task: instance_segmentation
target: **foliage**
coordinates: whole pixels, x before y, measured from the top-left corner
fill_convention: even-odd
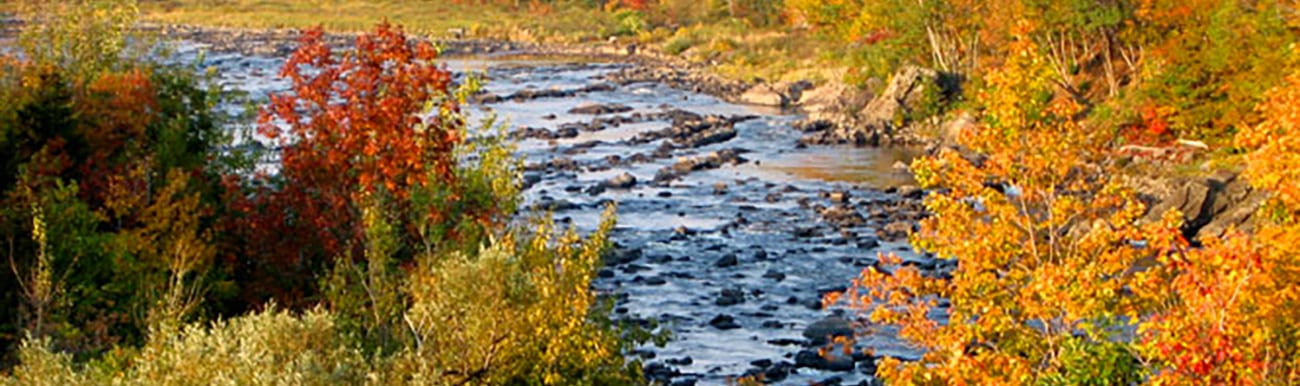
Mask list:
[[[405,334],[391,352],[379,353],[364,348],[365,338],[339,322],[346,317],[318,307],[297,316],[271,305],[267,310],[212,323],[160,324],[151,329],[148,341],[135,352],[124,352],[81,366],[68,355],[51,348],[48,340],[27,340],[20,351],[21,363],[7,381],[19,384],[206,384],[211,382],[337,384],[632,384],[639,378],[639,363],[625,363],[623,356],[636,342],[624,342],[620,330],[604,321],[594,294],[588,288],[607,246],[606,238],[613,225],[612,206],[598,231],[584,241],[571,231],[560,234],[553,232],[549,221],[539,222],[535,231],[509,234],[472,255],[455,252],[450,256],[423,256],[403,293],[411,302],[398,313]]]
[[[1300,244],[1298,214],[1300,210],[1300,185],[1294,179],[1300,118],[1300,73],[1291,73],[1284,82],[1266,94],[1258,112],[1267,118],[1258,125],[1246,128],[1237,137],[1237,145],[1253,150],[1248,154],[1247,173],[1253,186],[1273,192],[1273,200],[1261,214],[1271,214],[1272,222],[1251,235],[1234,234],[1222,240],[1213,240],[1204,247],[1162,261],[1162,269],[1151,272],[1143,291],[1162,303],[1162,308],[1142,326],[1143,348],[1158,370],[1152,382],[1161,384],[1291,384],[1300,381],[1300,327],[1295,322],[1300,316],[1300,262],[1294,252]]]
[[[1228,144],[1236,125],[1252,125],[1261,118],[1252,111],[1260,96],[1294,66],[1295,51],[1290,44],[1298,37],[1292,8],[1278,2],[1123,0],[1040,1],[1036,0],[963,1],[959,0],[896,1],[820,0],[790,0],[785,3],[795,22],[810,26],[826,39],[856,47],[845,59],[850,68],[850,81],[886,77],[903,64],[917,64],[979,80],[986,71],[998,69],[1012,47],[1007,40],[1015,19],[1034,20],[1040,23],[1031,36],[1043,49],[1059,89],[1088,107],[1096,106],[1115,115],[1102,124],[1121,126],[1152,122],[1142,114],[1158,111],[1161,132],[1171,137],[1196,138],[1215,144]]]
[[[52,2],[24,3],[30,22],[21,34],[20,55],[7,56],[1,61],[6,70],[0,81],[0,150],[0,233],[6,246],[6,279],[0,282],[5,307],[16,310],[0,320],[0,345],[7,354],[24,331],[84,360],[118,344],[140,343],[150,322],[192,316],[209,283],[211,255],[207,248],[209,203],[201,198],[215,189],[217,178],[204,167],[220,162],[214,151],[226,138],[212,109],[217,98],[198,77],[188,71],[155,66],[127,53],[127,29],[134,13],[133,1],[86,1],[73,4]]]
[[[949,150],[913,163],[919,183],[943,190],[927,196],[925,205],[934,215],[922,221],[913,245],[940,258],[961,260],[950,279],[928,276],[892,257],[881,256],[885,270],[867,268],[846,296],[851,307],[861,310],[874,323],[900,326],[899,335],[926,351],[918,362],[882,361],[878,374],[890,382],[930,384],[1019,383],[1127,383],[1141,378],[1134,349],[1115,344],[1149,307],[1143,299],[1125,294],[1138,282],[1131,270],[1153,255],[1161,255],[1177,242],[1177,217],[1167,216],[1163,222],[1138,223],[1146,208],[1102,165],[1104,137],[1073,120],[1079,108],[1071,99],[1053,97],[1051,72],[1041,50],[1029,37],[1030,25],[1021,23],[1004,67],[987,75],[988,88],[980,97],[985,112],[982,126],[963,137],[962,144],[983,155],[975,162]],[[949,299],[946,323],[931,318],[938,298]]]
[[[1285,25],[1288,7],[1278,2],[1196,1],[1192,2],[1144,1],[1133,10],[1136,27],[1130,39],[1143,47],[1142,74],[1137,90],[1154,105],[1168,108],[1174,113],[1169,116],[1170,128],[1176,135],[1229,144],[1235,127],[1254,125],[1261,117],[1252,111],[1265,91],[1277,84],[1294,68],[1296,30]]]
[[[648,25],[642,12],[635,8],[629,9],[616,11],[613,16],[617,23],[615,28],[611,33],[614,35],[635,35],[647,31]]]
[[[1294,165],[1300,165],[1300,144],[1295,140],[1300,134],[1300,87],[1300,70],[1291,74],[1265,95],[1257,113],[1266,118],[1260,123],[1241,132],[1236,138],[1238,147],[1252,150],[1248,157],[1246,173],[1254,186],[1274,192],[1276,201],[1278,220],[1283,223],[1290,223],[1298,220],[1292,215],[1300,206],[1300,172]]]
[[[301,384],[364,383],[375,367],[348,344],[328,313],[316,310],[297,316],[272,308],[265,311],[224,321],[213,322],[210,326],[191,324],[183,328],[163,327],[150,333],[150,339],[129,362],[105,362],[83,368],[77,365],[70,356],[51,350],[46,342],[35,340],[26,341],[21,349],[22,365],[15,368],[10,383],[26,385],[71,385],[122,384],[189,385],[220,383],[245,384],[276,384],[290,381]]]
[[[18,14],[31,24],[21,32],[19,39],[21,49],[35,62],[56,64],[75,77],[90,78],[102,71],[116,69],[122,62],[128,44],[127,33],[135,23],[139,11],[134,0],[82,0],[60,1],[20,0]]]
[[[449,88],[450,73],[436,66],[436,51],[428,42],[410,43],[400,29],[383,24],[373,33],[359,36],[356,50],[335,57],[319,29],[304,34],[301,47],[284,66],[283,75],[293,82],[292,93],[276,95],[259,119],[259,131],[281,144],[279,175],[261,177],[252,195],[245,184],[231,183],[229,196],[237,213],[225,227],[240,240],[230,251],[240,258],[238,270],[254,277],[245,291],[247,301],[259,301],[268,294],[293,307],[310,301],[315,289],[312,277],[322,273],[336,257],[361,258],[365,246],[361,203],[383,197],[374,203],[393,216],[387,219],[396,230],[397,249],[391,251],[396,262],[409,262],[414,250],[400,246],[438,246],[475,245],[475,239],[497,226],[499,219],[513,210],[511,199],[491,199],[504,188],[471,173],[488,169],[460,168],[455,152],[467,132],[455,97]],[[301,234],[313,237],[283,238],[283,234]],[[502,157],[498,152],[484,152],[485,156]]]
[[[912,63],[927,65],[946,72],[974,75],[974,70],[981,67],[981,61],[996,61],[1000,57],[992,50],[1001,41],[999,33],[1005,32],[1013,1],[997,2],[975,2],[959,0],[911,1],[898,0],[871,2],[852,0],[793,0],[787,2],[787,6],[800,22],[809,24],[830,38],[860,47],[854,64],[875,76],[883,78],[902,65]]]
[[[1043,36],[1031,23],[1018,23],[1004,64],[987,74],[979,94],[983,124],[963,136],[960,144],[974,155],[945,149],[912,165],[919,182],[934,190],[925,200],[933,216],[923,220],[912,242],[921,251],[960,261],[950,278],[926,274],[892,256],[881,256],[881,266],[866,269],[846,294],[829,296],[828,301],[845,300],[875,324],[898,326],[900,336],[926,352],[919,361],[908,363],[886,358],[877,374],[892,382],[928,384],[972,383],[1113,384],[1288,384],[1300,381],[1300,329],[1296,326],[1300,266],[1295,258],[1300,202],[1295,171],[1300,75],[1291,74],[1284,83],[1256,97],[1262,101],[1252,114],[1262,117],[1260,124],[1238,115],[1244,130],[1236,136],[1237,146],[1248,151],[1246,175],[1255,187],[1275,195],[1259,214],[1274,222],[1248,235],[1230,232],[1226,237],[1200,240],[1204,245],[1192,249],[1178,233],[1180,214],[1171,211],[1156,221],[1142,221],[1146,208],[1124,185],[1108,148],[1114,139],[1109,132],[1091,129],[1081,118],[1078,94],[1059,80],[1059,50],[1038,46]],[[1144,118],[1151,121],[1189,115],[1179,109],[1158,108]],[[945,298],[951,306],[936,307]]]
[[[519,162],[502,132],[469,133],[459,108],[476,83],[452,90],[450,73],[436,65],[433,46],[412,41],[398,28],[384,24],[357,39],[357,50],[335,56],[325,44],[321,30],[310,31],[283,71],[295,89],[274,97],[259,121],[262,133],[279,140],[281,168],[276,175],[252,174],[245,159],[220,151],[229,139],[214,111],[218,91],[183,67],[168,67],[120,53],[126,43],[85,37],[82,25],[117,28],[103,36],[124,39],[123,25],[104,9],[47,8],[23,36],[62,36],[72,43],[56,47],[30,39],[35,55],[0,57],[0,145],[2,156],[0,223],[11,280],[0,281],[3,306],[17,310],[0,321],[0,338],[7,356],[5,384],[396,383],[518,382],[531,384],[636,382],[640,366],[623,360],[627,350],[645,340],[611,324],[590,286],[613,223],[612,209],[599,230],[585,241],[572,231],[560,235],[547,220],[533,229],[509,225],[519,201]],[[106,1],[101,3],[133,10],[133,2]]]
[[[586,290],[599,267],[607,236],[613,225],[611,206],[599,230],[584,241],[571,231],[554,235],[550,220],[538,223],[530,234],[510,234],[472,255],[457,253],[442,258],[422,257],[410,281],[411,308],[403,318],[415,336],[414,348],[395,357],[395,371],[419,383],[432,373],[443,378],[439,382],[501,384],[605,384],[628,383],[638,377],[639,366],[625,366],[622,354],[628,347],[621,347],[619,332],[603,322],[593,312],[598,306],[594,292]]]

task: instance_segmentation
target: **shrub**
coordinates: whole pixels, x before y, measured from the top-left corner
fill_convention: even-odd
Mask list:
[[[27,340],[20,351],[21,365],[14,369],[11,383],[27,385],[75,385],[114,384],[191,385],[220,383],[241,384],[270,384],[289,383],[319,385],[344,383],[363,384],[376,368],[345,340],[328,313],[317,310],[298,316],[271,307],[264,311],[210,324],[197,323],[184,326],[162,326],[150,332],[150,340],[126,362],[84,366],[74,363],[69,356],[50,349],[47,341]]]
[[[235,213],[223,226],[232,236],[228,250],[237,272],[251,276],[244,290],[244,300],[255,304],[270,296],[293,308],[313,302],[316,292],[314,276],[323,274],[337,257],[360,259],[365,245],[361,204],[374,196],[391,217],[398,245],[392,257],[397,262],[410,262],[416,245],[454,248],[473,244],[512,210],[513,198],[492,193],[510,193],[482,178],[483,169],[461,168],[456,152],[467,132],[455,97],[449,88],[451,74],[435,64],[436,50],[427,42],[411,43],[399,29],[383,23],[372,34],[359,35],[356,50],[336,56],[327,45],[320,30],[308,31],[283,70],[293,85],[290,93],[275,95],[259,119],[259,131],[281,143],[280,174],[260,177],[251,185],[232,179],[227,196]],[[499,152],[487,151],[487,156],[501,158]],[[310,236],[285,238],[285,234]]]
[[[637,378],[637,367],[625,365],[622,354],[632,347],[622,345],[619,331],[610,327],[595,310],[599,307],[594,293],[588,289],[606,246],[606,238],[613,225],[611,207],[598,231],[584,241],[571,231],[554,235],[550,221],[536,223],[536,232],[509,234],[472,255],[458,253],[444,257],[424,256],[407,287],[412,304],[404,319],[415,336],[413,348],[396,356],[394,373],[420,382],[421,377],[438,374],[440,382],[500,384],[597,384],[628,383]]]

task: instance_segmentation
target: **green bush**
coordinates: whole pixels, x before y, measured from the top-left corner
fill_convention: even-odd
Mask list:
[[[699,43],[698,38],[689,33],[685,34],[680,31],[662,45],[664,52],[673,55],[679,55]]]
[[[611,34],[618,36],[633,36],[645,31],[650,27],[643,13],[633,10],[619,10],[614,15],[617,25]]]
[[[367,350],[364,331],[341,324],[345,314],[317,308],[298,315],[269,306],[267,310],[225,320],[187,324],[157,323],[149,332],[147,341],[137,350],[128,348],[87,364],[54,347],[49,339],[28,339],[19,351],[20,363],[5,382],[26,385],[137,384],[181,385],[223,383],[244,384],[625,384],[636,383],[640,376],[638,364],[625,362],[623,355],[637,342],[624,340],[622,332],[604,320],[594,293],[588,289],[607,244],[606,238],[613,225],[612,206],[598,231],[584,241],[572,231],[557,233],[549,220],[535,223],[536,230],[511,232],[472,255],[457,252],[444,256],[424,256],[399,295],[408,305],[398,310],[397,318],[378,320],[378,324],[394,323],[391,337],[397,341],[389,352]],[[358,305],[361,311],[383,311],[376,308]],[[377,288],[364,285],[352,288],[365,291]]]

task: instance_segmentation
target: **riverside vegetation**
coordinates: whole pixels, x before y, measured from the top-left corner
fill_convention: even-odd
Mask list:
[[[356,53],[333,58],[312,32],[290,62],[324,71],[287,70],[295,92],[274,98],[259,120],[264,133],[284,139],[283,171],[271,177],[252,173],[248,155],[222,146],[211,93],[190,72],[122,58],[120,35],[86,32],[123,30],[134,10],[125,1],[86,1],[73,8],[100,16],[28,27],[22,56],[6,56],[0,144],[6,148],[4,232],[15,280],[2,289],[14,313],[0,332],[14,351],[10,382],[184,382],[221,376],[248,383],[300,377],[304,382],[573,383],[637,383],[637,366],[623,362],[630,333],[611,327],[588,287],[610,224],[584,241],[572,234],[556,235],[546,220],[525,231],[507,224],[516,202],[515,165],[505,144],[469,142],[447,74],[427,65],[435,56],[386,25],[359,40]],[[931,214],[911,237],[915,249],[959,262],[951,274],[933,275],[885,255],[845,292],[824,299],[857,311],[859,334],[889,328],[926,353],[915,362],[882,357],[876,376],[898,384],[1285,384],[1300,382],[1300,264],[1294,251],[1300,246],[1300,73],[1295,50],[1300,21],[1293,3],[1276,1],[950,1],[758,0],[715,2],[697,8],[676,1],[441,3],[435,9],[589,16],[599,28],[546,32],[577,41],[623,35],[736,74],[804,77],[796,67],[822,62],[845,69],[818,80],[869,88],[905,64],[934,68],[963,81],[957,97],[930,101],[926,115],[972,114],[975,123],[955,134],[955,142],[911,164]],[[1271,197],[1254,218],[1256,230],[1190,238],[1177,211],[1153,214],[1127,181],[1137,172],[1124,147],[1163,148],[1181,140],[1211,147],[1210,165],[1236,169]],[[161,20],[189,21],[215,8],[251,14],[269,2],[217,1],[212,9],[182,0],[145,3]],[[545,25],[502,23],[532,34]],[[1154,173],[1173,173],[1180,165],[1159,164]],[[313,242],[280,237],[289,234],[314,234]],[[423,7],[399,0],[378,7]],[[285,1],[287,14],[307,4]],[[758,31],[748,41],[727,34]],[[332,97],[361,101],[343,107]]]
[[[429,43],[411,44],[401,29],[384,24],[358,37],[354,48],[338,53],[323,44],[320,31],[307,34],[283,71],[294,87],[263,108],[257,131],[282,143],[279,172],[271,174],[254,171],[256,151],[234,145],[214,107],[221,93],[191,68],[160,65],[134,54],[128,36],[137,9],[129,0],[95,1],[29,3],[18,51],[4,55],[0,97],[0,143],[4,156],[2,227],[5,247],[4,316],[0,324],[7,384],[175,384],[240,383],[375,384],[634,383],[641,369],[623,356],[641,337],[608,321],[603,303],[588,286],[601,260],[613,222],[611,207],[598,231],[584,237],[557,227],[545,218],[515,223],[519,166],[507,143],[468,139],[473,131],[459,110],[466,92],[454,87]]]

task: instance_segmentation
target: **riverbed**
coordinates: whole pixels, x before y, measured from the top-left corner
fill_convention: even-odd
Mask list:
[[[874,352],[844,361],[817,361],[807,355],[816,349],[815,334],[804,333],[816,323],[816,331],[834,331],[856,318],[835,307],[822,308],[822,294],[843,289],[860,270],[876,263],[877,253],[894,253],[926,269],[943,271],[946,263],[913,253],[902,236],[921,214],[918,189],[909,187],[910,177],[900,169],[916,152],[906,149],[800,146],[795,112],[729,103],[718,97],[621,76],[637,64],[515,57],[507,53],[490,56],[450,58],[445,64],[460,77],[473,73],[485,80],[484,87],[468,110],[474,123],[492,117],[506,125],[525,160],[525,207],[554,212],[557,222],[591,230],[608,202],[618,202],[618,224],[611,238],[617,246],[594,284],[597,291],[615,299],[615,318],[631,321],[655,320],[673,336],[664,347],[648,345],[633,353],[645,362],[647,375],[666,384],[723,384],[736,377],[761,374],[769,383],[789,384],[870,382],[876,356],[914,358],[920,355],[887,332],[854,323],[863,334],[856,345]],[[218,83],[255,101],[288,85],[275,77],[284,58],[233,52],[209,52],[207,43],[187,41],[178,44],[176,60],[218,70]],[[231,104],[226,111],[236,115],[243,107]],[[239,137],[246,144],[257,140],[256,135]]]

